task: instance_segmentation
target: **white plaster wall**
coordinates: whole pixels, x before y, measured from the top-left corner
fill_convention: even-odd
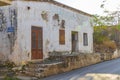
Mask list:
[[[11,54],[11,50],[10,39],[8,37],[7,28],[10,27],[10,22],[9,15],[10,17],[9,12],[9,8],[12,6],[3,6],[5,7],[0,7],[0,11],[3,11],[0,13],[0,27],[2,24],[2,29],[0,29],[0,60],[7,60],[10,54]],[[1,23],[2,22],[2,18],[4,18],[5,23]],[[1,16],[4,15],[4,17]]]
[[[4,32],[0,32],[0,60],[7,60],[9,55],[10,55],[10,44],[7,34]]]
[[[71,51],[71,31],[78,31],[79,35],[79,51],[87,53],[92,53],[93,51],[93,38],[92,33],[93,35],[93,29],[90,24],[90,17],[86,16],[70,10],[45,2],[36,2],[28,1],[30,2],[20,1],[15,1],[14,4],[17,4],[18,25],[17,28],[18,26],[17,38],[15,47],[14,52],[14,54],[16,54],[20,60],[31,60],[31,26],[43,27],[43,48],[44,58],[48,57],[48,52],[57,51]],[[57,21],[56,23],[52,18],[54,15],[54,14],[58,14],[61,22],[61,20],[65,20],[65,45],[59,45],[59,30],[60,26],[57,25]],[[83,46],[83,32],[88,33],[88,37],[89,45],[87,46]],[[42,19],[41,15],[42,11],[44,11],[48,13],[48,22]],[[27,9],[27,7],[30,7],[30,10]]]

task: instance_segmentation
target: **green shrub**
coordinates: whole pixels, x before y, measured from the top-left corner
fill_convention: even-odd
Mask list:
[[[11,77],[5,76],[4,80],[21,80],[15,77]]]
[[[6,67],[10,70],[14,67],[16,66],[15,63],[8,60],[8,61],[5,62]]]

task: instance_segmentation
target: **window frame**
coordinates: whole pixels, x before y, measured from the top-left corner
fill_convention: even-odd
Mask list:
[[[83,44],[84,46],[88,46],[88,33],[83,33]]]
[[[63,29],[59,29],[59,44],[61,45],[65,45],[65,30]]]

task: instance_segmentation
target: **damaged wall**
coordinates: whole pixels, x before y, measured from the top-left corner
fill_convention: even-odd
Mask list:
[[[17,16],[16,15],[16,11],[15,6],[13,9],[13,6],[7,6],[3,7],[0,7],[0,60],[7,60],[12,53],[14,44],[16,38],[15,34],[16,36],[16,27],[17,23],[16,20]],[[14,32],[9,32],[8,29],[10,27],[14,27]]]
[[[101,62],[100,55],[98,54],[81,54],[79,55],[73,56],[69,56],[65,57],[63,63],[49,65],[48,66],[43,72],[40,72],[42,73],[38,76],[41,77],[45,77],[57,74],[66,72],[76,69],[80,68],[94,64]],[[38,77],[37,74],[36,76]]]
[[[29,60],[31,60],[31,28],[32,26],[41,27],[43,28],[43,57],[46,58],[48,57],[48,53],[51,52],[57,51],[60,52],[65,52],[63,51],[71,52],[71,31],[77,31],[79,36],[78,37],[78,46],[79,52],[92,53],[93,51],[93,29],[91,26],[90,21],[90,17],[71,10],[60,7],[61,6],[54,5],[48,2],[42,2],[24,1],[14,1],[14,4],[16,4],[18,16],[17,17],[17,27],[18,25],[17,32],[17,38],[15,42],[13,56],[12,54],[12,59],[18,62]],[[63,28],[65,29],[65,45],[60,45],[59,42],[59,29],[60,29]],[[83,43],[83,33],[88,33],[88,46],[84,46]]]
[[[108,53],[104,53],[104,58],[103,60],[101,55],[96,53],[92,54],[87,54],[83,53],[85,54],[74,55],[76,56],[69,56],[71,55],[67,56],[61,58],[63,58],[63,62],[61,63],[55,63],[57,64],[53,63],[52,65],[52,63],[47,65],[46,69],[43,69],[45,70],[38,75],[34,75],[37,77],[45,77],[61,73],[63,73],[73,70],[87,66],[99,63],[100,62],[106,61],[118,58],[120,58],[120,54],[115,55],[117,54],[116,53],[112,53],[112,55],[111,55]]]

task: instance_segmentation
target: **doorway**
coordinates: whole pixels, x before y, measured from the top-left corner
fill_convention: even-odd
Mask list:
[[[31,39],[32,37],[31,42],[32,42],[31,45],[32,43],[31,49],[32,47],[31,51],[32,49],[31,53],[32,52],[31,58],[34,59],[43,59],[43,31],[41,27],[36,27],[32,26],[32,32]]]
[[[72,31],[71,35],[72,39],[72,52],[77,52],[78,50],[78,32],[76,31]]]

